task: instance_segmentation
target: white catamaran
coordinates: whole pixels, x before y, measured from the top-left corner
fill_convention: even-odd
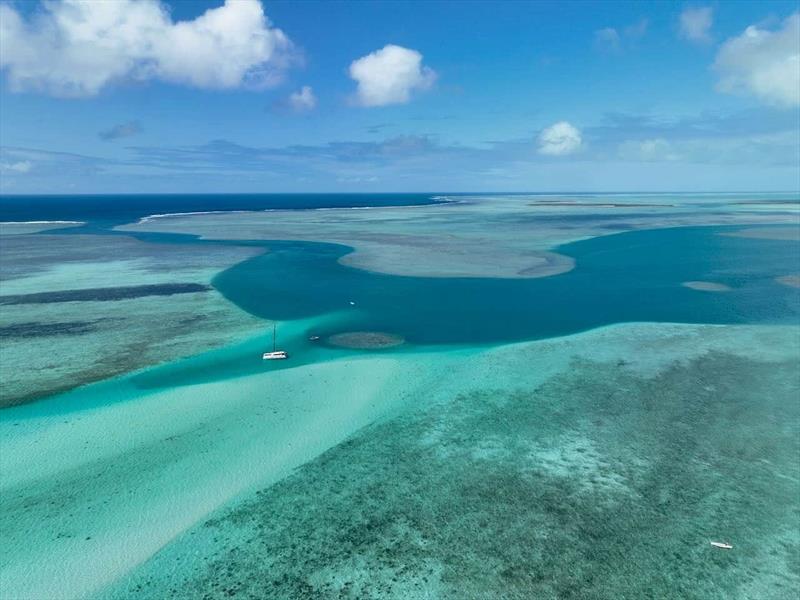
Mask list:
[[[262,358],[264,360],[282,360],[288,358],[288,353],[283,350],[276,350],[276,324],[273,324],[273,349],[271,352],[267,352],[263,353]]]

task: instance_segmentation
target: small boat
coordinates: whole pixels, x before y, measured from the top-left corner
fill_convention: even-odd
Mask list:
[[[310,342],[311,341],[318,341],[321,339],[319,335],[313,335],[308,338]]]
[[[711,541],[710,544],[714,547],[724,549],[731,549],[734,547],[730,544],[721,542]]]
[[[283,350],[276,350],[276,326],[277,325],[273,324],[273,349],[271,352],[267,352],[263,353],[262,358],[264,360],[281,360],[288,359],[288,353]]]

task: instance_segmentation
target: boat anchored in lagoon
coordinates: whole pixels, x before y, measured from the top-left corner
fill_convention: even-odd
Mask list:
[[[288,353],[283,350],[276,350],[276,324],[273,324],[273,349],[271,352],[267,352],[263,353],[262,358],[264,360],[281,360],[288,359]]]

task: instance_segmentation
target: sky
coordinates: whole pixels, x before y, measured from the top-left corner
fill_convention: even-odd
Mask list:
[[[780,1],[672,2],[343,2],[232,0],[50,0],[46,2],[0,0],[0,194],[155,193],[386,192],[795,191],[800,183],[800,3]]]

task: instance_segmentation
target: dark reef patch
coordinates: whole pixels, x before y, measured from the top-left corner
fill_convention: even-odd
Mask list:
[[[800,547],[797,536],[800,437],[797,395],[799,385],[795,363],[765,364],[722,353],[712,353],[687,363],[677,363],[653,377],[637,375],[620,364],[575,360],[570,369],[535,387],[520,381],[518,391],[473,391],[415,413],[369,427],[302,467],[292,476],[210,521],[155,557],[118,590],[120,597],[162,598],[177,588],[187,598],[413,598],[488,599],[790,598],[800,582]],[[734,543],[733,551],[717,551],[708,542],[719,539]],[[167,581],[157,575],[178,566]]]
[[[40,304],[66,302],[110,301],[115,301],[150,296],[168,296],[178,294],[204,292],[213,289],[209,285],[193,283],[169,283],[167,284],[157,284],[101,288],[94,288],[23,294],[6,295],[0,296],[0,304],[10,305],[19,304]]]
[[[72,335],[78,335],[91,332],[97,329],[96,325],[107,319],[98,319],[90,321],[49,322],[29,322],[13,324],[5,326],[0,326],[0,337],[9,338],[25,338],[55,336]]]
[[[404,340],[402,336],[389,333],[373,331],[355,331],[335,334],[326,338],[326,343],[332,346],[353,349],[379,349],[395,347],[403,344]]]

